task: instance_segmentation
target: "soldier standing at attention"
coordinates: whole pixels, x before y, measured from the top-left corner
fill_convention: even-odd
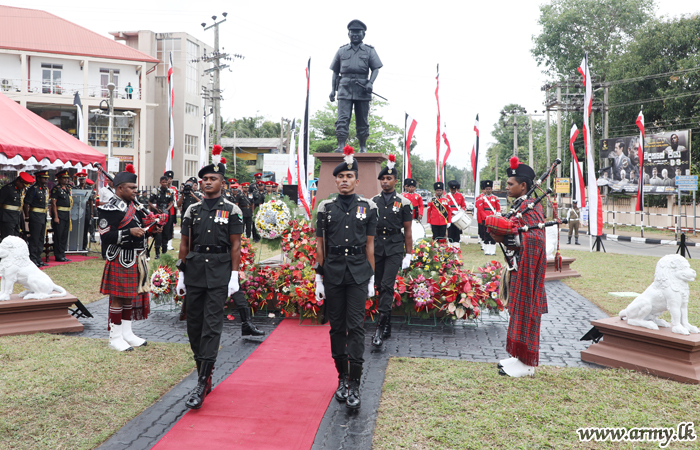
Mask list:
[[[450,208],[453,216],[460,210],[466,211],[466,204],[463,195],[457,191],[461,188],[461,184],[455,180],[452,180],[448,182],[451,197],[448,196]],[[449,242],[459,244],[462,230],[455,226],[451,226],[448,230],[448,234]]]
[[[237,196],[236,201],[242,212],[243,222],[245,230],[245,235],[249,240],[252,235],[253,221],[254,195],[249,190],[249,182],[245,182],[241,184],[242,193]]]
[[[395,156],[391,154],[386,167],[380,171],[378,178],[383,192],[373,197],[372,201],[377,205],[378,217],[375,242],[375,275],[378,282],[378,309],[380,314],[372,344],[376,347],[381,347],[384,339],[391,337],[391,312],[394,295],[394,287],[399,268],[405,269],[410,266],[413,251],[412,232],[412,220],[413,214],[411,202],[407,199],[396,193],[397,172],[395,168]]]
[[[433,236],[432,237],[433,241],[438,241],[445,242],[447,229],[451,224],[452,213],[449,207],[449,200],[443,196],[444,188],[444,184],[441,182],[435,182],[434,185],[435,195],[428,205],[427,213],[428,215],[428,222],[431,226]]]
[[[138,190],[137,177],[131,164],[127,164],[125,171],[117,174],[114,178],[115,195],[105,204],[99,206],[99,219],[98,228],[106,249],[107,260],[104,267],[100,290],[102,294],[109,295],[109,347],[119,351],[131,351],[135,347],[145,346],[148,342],[132,333],[132,320],[146,320],[150,312],[150,306],[148,280],[148,265],[146,261],[146,254],[148,233],[160,233],[161,227],[156,223],[157,219],[163,220],[166,216],[158,217],[147,213],[144,208],[134,203]]]
[[[488,231],[485,225],[486,217],[496,214],[500,214],[500,203],[499,198],[492,194],[493,180],[482,180],[480,184],[482,192],[477,198],[475,204],[475,208],[477,212],[477,219],[480,239],[481,237],[484,253],[486,255],[496,255],[496,242]]]
[[[149,206],[151,211],[156,214],[168,214],[168,219],[166,223],[163,227],[162,233],[156,235],[154,244],[155,248],[155,259],[159,259],[161,250],[163,254],[167,253],[167,246],[168,240],[172,235],[172,223],[170,213],[174,208],[172,206],[175,201],[174,195],[168,186],[168,177],[164,175],[160,179],[160,188],[154,190],[149,199]]]
[[[188,336],[198,370],[198,383],[188,397],[186,404],[188,408],[199,409],[211,388],[211,375],[217,358],[224,318],[224,304],[228,296],[233,299],[242,321],[242,336],[260,336],[265,334],[254,326],[249,305],[239,285],[240,237],[243,231],[242,213],[239,207],[222,197],[221,191],[226,167],[220,160],[220,154],[213,154],[213,163],[202,168],[198,173],[204,193],[203,200],[190,206],[183,216],[179,257],[177,267],[180,272],[176,290],[179,295],[185,295]]]
[[[415,193],[417,183],[414,179],[410,178],[406,178],[404,181],[404,187],[405,191],[403,197],[407,199],[411,202],[413,209],[413,219],[421,222],[424,210],[423,204],[423,200],[420,194]]]
[[[369,106],[372,96],[373,85],[383,64],[372,46],[363,43],[367,26],[359,20],[352,20],[348,25],[350,43],[339,48],[334,57],[330,67],[333,72],[332,83],[332,91],[329,97],[331,102],[335,101],[337,91],[338,103],[338,114],[336,124],[336,135],[338,144],[337,153],[342,152],[349,135],[349,129],[353,107],[355,111],[357,137],[360,145],[359,153],[367,152],[367,139],[369,135]]]
[[[72,189],[69,184],[70,180],[68,169],[64,169],[56,174],[59,184],[52,189],[50,197],[51,199],[51,208],[53,220],[52,226],[54,233],[53,239],[55,260],[59,262],[69,262],[70,260],[65,255],[67,248],[68,241],[71,224],[71,211],[73,202],[72,197]]]
[[[326,298],[326,314],[330,322],[331,352],[340,378],[335,397],[340,403],[345,401],[348,409],[355,410],[360,407],[360,383],[362,375],[365,331],[363,326],[366,299],[374,295],[374,239],[377,221],[377,207],[374,202],[356,195],[355,190],[359,183],[358,174],[358,165],[353,156],[353,148],[347,145],[344,150],[346,160],[334,169],[333,173],[339,194],[336,199],[322,201],[318,208],[317,225],[317,262],[314,267],[316,271],[316,298],[321,301]]]
[[[29,238],[28,243],[30,258],[38,268],[49,265],[41,261],[41,255],[44,249],[44,245],[46,232],[48,207],[47,207],[49,195],[47,184],[49,176],[47,171],[40,171],[33,174],[36,178],[36,184],[28,188],[25,198],[24,211],[25,218],[29,223]]]
[[[0,204],[2,208],[0,211],[1,215],[0,226],[0,241],[9,236],[20,236],[21,216],[25,193],[26,186],[35,182],[34,177],[22,171],[16,179],[0,188]]]

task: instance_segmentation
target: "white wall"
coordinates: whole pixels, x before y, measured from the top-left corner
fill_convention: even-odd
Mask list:
[[[0,80],[6,79],[17,87],[20,87],[21,73],[21,63],[19,54],[4,54],[0,53]]]
[[[80,64],[78,60],[65,59],[40,56],[29,56],[29,66],[31,86],[31,90],[41,92],[42,84],[42,63],[55,64],[62,64],[63,68],[61,71],[61,86],[64,91],[64,95],[73,95],[76,90],[82,92],[83,84],[83,74],[80,68]]]

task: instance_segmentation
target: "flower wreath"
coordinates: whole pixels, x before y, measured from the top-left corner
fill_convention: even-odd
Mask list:
[[[263,238],[270,239],[277,239],[289,228],[289,224],[291,217],[290,211],[284,202],[273,199],[260,206],[255,218],[255,223],[258,231]]]

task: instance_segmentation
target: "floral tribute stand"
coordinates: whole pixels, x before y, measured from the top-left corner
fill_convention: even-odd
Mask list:
[[[175,266],[176,262],[174,258],[167,254],[163,254],[157,264],[152,262],[152,270],[150,278],[150,289],[149,294],[151,302],[151,310],[156,311],[174,312],[181,309],[183,298],[175,294],[179,273]]]

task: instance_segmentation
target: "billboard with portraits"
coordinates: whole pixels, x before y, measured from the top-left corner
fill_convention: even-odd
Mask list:
[[[642,180],[645,193],[666,194],[676,194],[675,177],[682,175],[690,175],[691,130],[680,130],[661,133],[646,133],[644,145],[644,158]],[[639,135],[633,136],[600,140],[600,156],[603,161],[597,184],[601,186],[609,186],[613,192],[637,192],[640,171],[642,166],[639,162],[638,151]]]

